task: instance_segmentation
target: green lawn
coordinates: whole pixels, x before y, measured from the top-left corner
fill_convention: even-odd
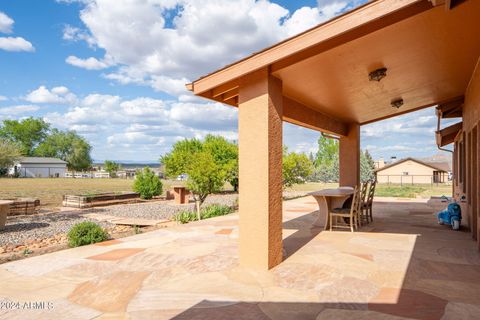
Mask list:
[[[399,185],[392,184],[390,185],[384,184],[377,185],[375,195],[381,197],[389,197],[412,198],[420,197],[423,198],[429,198],[432,196],[439,196],[443,195],[450,196],[452,195],[452,185],[414,185]],[[337,188],[339,183],[320,183],[308,182],[308,183],[296,185],[286,190],[289,191],[295,191],[302,192],[300,191],[310,192],[328,188]]]

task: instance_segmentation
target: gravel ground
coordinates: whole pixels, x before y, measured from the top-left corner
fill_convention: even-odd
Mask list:
[[[187,205],[175,205],[173,201],[160,201],[156,202],[124,205],[118,205],[95,209],[92,209],[96,212],[108,215],[123,217],[132,217],[150,219],[170,219],[178,212],[187,210],[191,211],[195,211],[195,204],[191,203]],[[207,206],[211,204],[218,204],[232,207],[235,206],[236,199],[238,198],[238,194],[224,194],[222,195],[214,195],[207,197],[207,198],[202,206]]]
[[[71,227],[77,223],[84,221],[94,221],[94,220],[83,217],[80,212],[73,212],[69,213],[57,213],[41,215],[23,216],[16,216],[7,218],[7,223],[4,229],[0,230],[0,246],[11,245],[19,245],[23,244],[28,240],[49,238],[62,233],[67,233]],[[106,222],[100,222],[99,224],[103,227],[113,227],[113,224]]]

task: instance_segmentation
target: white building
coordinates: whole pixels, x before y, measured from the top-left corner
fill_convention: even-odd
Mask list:
[[[48,178],[50,177],[55,178],[64,177],[67,171],[67,162],[60,159],[55,158],[37,157],[24,157],[17,161],[13,167],[9,168],[9,175],[18,175],[19,177],[40,178]]]

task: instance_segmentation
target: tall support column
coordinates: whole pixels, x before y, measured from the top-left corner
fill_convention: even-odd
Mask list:
[[[282,84],[280,80],[271,76],[266,68],[253,73],[242,81],[239,90],[239,196],[240,232],[239,236],[240,254],[240,265],[265,270],[269,269],[282,262],[282,117],[283,110],[282,101]]]
[[[348,135],[340,138],[340,152],[339,150],[340,163],[339,167],[340,171],[340,186],[355,186],[359,185],[360,181],[360,124],[349,124]]]

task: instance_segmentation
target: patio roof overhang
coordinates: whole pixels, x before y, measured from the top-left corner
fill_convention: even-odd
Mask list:
[[[464,94],[480,53],[480,42],[478,38],[478,22],[480,18],[480,1],[470,0],[460,1],[450,0],[376,0],[345,14],[188,84],[187,88],[197,95],[234,106],[238,106],[239,86],[243,77],[255,71],[267,68],[272,76],[281,80],[283,84],[283,120],[314,129],[344,136],[350,123],[366,124],[423,108],[455,101]],[[387,68],[386,77],[379,81],[369,81],[369,73],[380,68]],[[403,104],[399,109],[392,107],[392,101],[403,99]]]

